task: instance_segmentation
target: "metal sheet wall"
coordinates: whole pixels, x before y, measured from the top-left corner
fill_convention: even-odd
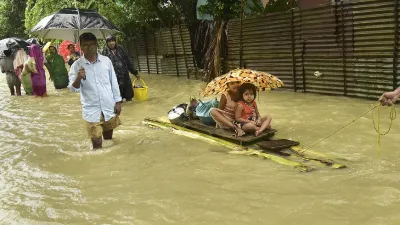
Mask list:
[[[132,41],[129,45],[129,52],[132,59],[139,71],[154,74],[160,74],[191,77],[193,70],[194,72],[193,57],[191,47],[190,35],[185,25],[181,24],[178,24],[171,27],[167,27],[154,30],[148,30],[144,32]]]
[[[287,89],[302,92],[341,95],[376,99],[382,92],[392,90],[400,85],[400,78],[398,74],[399,18],[399,0],[355,0],[323,5],[316,8],[306,9],[295,9],[281,13],[270,14],[265,16],[230,20],[227,29],[227,55],[223,62],[223,68],[224,72],[241,67],[269,72],[283,80]],[[183,24],[168,28],[164,28],[154,31],[147,31],[130,43],[129,51],[133,61],[140,71],[151,73],[161,73],[169,75],[193,77],[194,66],[189,32]]]
[[[325,5],[305,10],[295,9],[291,11],[254,18],[246,18],[241,23],[239,19],[230,21],[228,27],[228,56],[224,67],[225,71],[241,67],[265,71],[277,76],[285,82],[287,88],[296,91],[370,98],[376,98],[384,91],[391,90],[400,84],[397,69],[397,57],[399,28],[398,21],[398,2],[390,0],[363,0],[361,1],[341,2],[331,5]],[[322,75],[316,77],[317,71]]]

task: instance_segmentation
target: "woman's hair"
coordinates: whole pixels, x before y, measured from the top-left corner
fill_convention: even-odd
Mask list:
[[[240,86],[239,91],[239,96],[242,101],[243,99],[243,95],[246,90],[250,90],[252,91],[254,95],[254,99],[256,98],[257,94],[256,86],[250,83],[244,83]]]
[[[106,41],[107,43],[111,41],[115,41],[116,43],[116,38],[114,36],[110,35],[106,37]]]
[[[75,47],[75,45],[73,44],[69,44],[68,47],[69,50],[71,47],[71,46]]]

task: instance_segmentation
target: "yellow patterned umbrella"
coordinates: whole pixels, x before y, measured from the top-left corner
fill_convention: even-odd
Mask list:
[[[205,88],[200,91],[200,95],[205,96],[216,95],[227,91],[228,90],[227,83],[237,81],[242,82],[242,78],[237,75],[230,72],[226,74],[225,74],[214,79],[210,82],[209,82]]]
[[[281,80],[274,76],[270,74],[263,72],[254,70],[246,69],[235,69],[221,76],[216,78],[209,83],[207,85],[204,89],[200,91],[200,95],[205,96],[214,95],[222,93],[228,91],[227,82],[232,81],[239,81],[243,83],[251,83],[256,86],[258,91],[272,90],[273,89],[284,86],[284,84]]]

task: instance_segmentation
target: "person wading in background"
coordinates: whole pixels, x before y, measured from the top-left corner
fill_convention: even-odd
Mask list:
[[[121,97],[126,99],[126,101],[131,101],[134,95],[132,86],[132,82],[130,78],[129,73],[130,72],[138,79],[140,79],[138,72],[134,67],[132,63],[126,54],[121,47],[116,44],[116,38],[113,36],[108,36],[106,39],[107,46],[103,50],[101,55],[107,56],[112,62],[116,73],[120,91]]]
[[[73,63],[79,59],[80,55],[80,53],[76,51],[75,46],[74,44],[69,44],[68,46],[68,50],[70,51],[69,55],[67,57],[67,61],[69,66],[72,66]]]
[[[11,95],[15,95],[15,91],[19,97],[20,95],[21,97],[21,82],[16,74],[14,70],[13,58],[11,50],[4,50],[3,52],[5,56],[4,58],[0,59],[0,62],[1,72],[6,74],[6,78],[8,86],[10,90]]]

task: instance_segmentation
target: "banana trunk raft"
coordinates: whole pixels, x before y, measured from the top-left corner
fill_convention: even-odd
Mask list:
[[[287,140],[268,140],[277,131],[272,129],[265,132],[259,137],[254,137],[254,135],[247,135],[243,137],[234,137],[231,132],[205,125],[198,121],[194,120],[188,121],[178,125],[170,123],[169,118],[147,118],[142,122],[149,126],[169,130],[175,134],[205,141],[212,144],[223,146],[231,150],[229,153],[232,154],[254,156],[258,156],[265,159],[268,159],[280,164],[292,167],[302,172],[306,172],[314,170],[315,166],[309,165],[309,162],[316,162],[321,165],[336,169],[346,168],[346,166],[336,162],[327,155],[313,151],[307,150],[297,146],[300,143]]]

